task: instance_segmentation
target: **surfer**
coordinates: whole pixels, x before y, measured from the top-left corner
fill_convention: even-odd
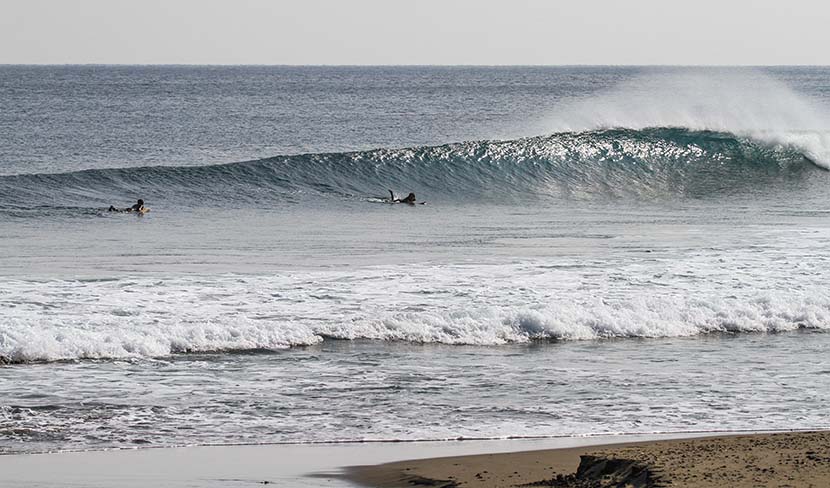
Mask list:
[[[410,192],[408,196],[402,199],[395,198],[394,192],[390,188],[390,203],[404,203],[412,205],[416,204],[416,197],[414,192]]]
[[[107,211],[114,212],[137,212],[141,213],[141,212],[145,211],[144,203],[143,199],[138,199],[136,204],[130,207],[122,209],[119,209],[111,205]]]

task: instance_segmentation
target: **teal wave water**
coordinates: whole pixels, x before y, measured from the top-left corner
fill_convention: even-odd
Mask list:
[[[612,129],[564,133],[505,141],[474,141],[437,146],[273,157],[261,160],[209,166],[160,166],[117,169],[94,169],[65,173],[0,176],[0,209],[93,209],[129,195],[151,201],[188,206],[218,205],[243,206],[301,202],[305,199],[359,200],[385,193],[385,188],[410,188],[427,197],[448,200],[478,199],[504,203],[547,198],[616,197],[658,198],[665,197],[697,197],[750,190],[817,173],[821,167],[796,146],[759,140],[729,133],[672,128]]]

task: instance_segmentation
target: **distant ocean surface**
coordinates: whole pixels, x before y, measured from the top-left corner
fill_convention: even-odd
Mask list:
[[[203,444],[399,441],[634,433],[830,428],[830,171],[830,68],[374,67],[0,66],[0,453]],[[108,206],[129,207],[140,197],[152,211],[144,216],[107,212]],[[399,196],[414,192],[423,205],[388,204],[389,189]]]

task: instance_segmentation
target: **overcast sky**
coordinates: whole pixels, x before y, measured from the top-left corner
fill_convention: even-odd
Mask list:
[[[239,64],[731,64],[752,65],[793,64],[830,64],[830,2],[815,0],[566,0],[51,0],[0,0],[0,63]]]

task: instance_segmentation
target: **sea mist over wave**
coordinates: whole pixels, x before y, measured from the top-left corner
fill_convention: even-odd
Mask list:
[[[545,124],[547,132],[580,131],[609,128],[641,129],[651,127],[681,127],[696,130],[721,131],[754,138],[772,143],[796,147],[821,166],[830,169],[830,117],[811,100],[795,92],[785,84],[758,70],[736,70],[708,68],[678,72],[645,74],[624,82],[612,91],[573,100],[563,105]]]

